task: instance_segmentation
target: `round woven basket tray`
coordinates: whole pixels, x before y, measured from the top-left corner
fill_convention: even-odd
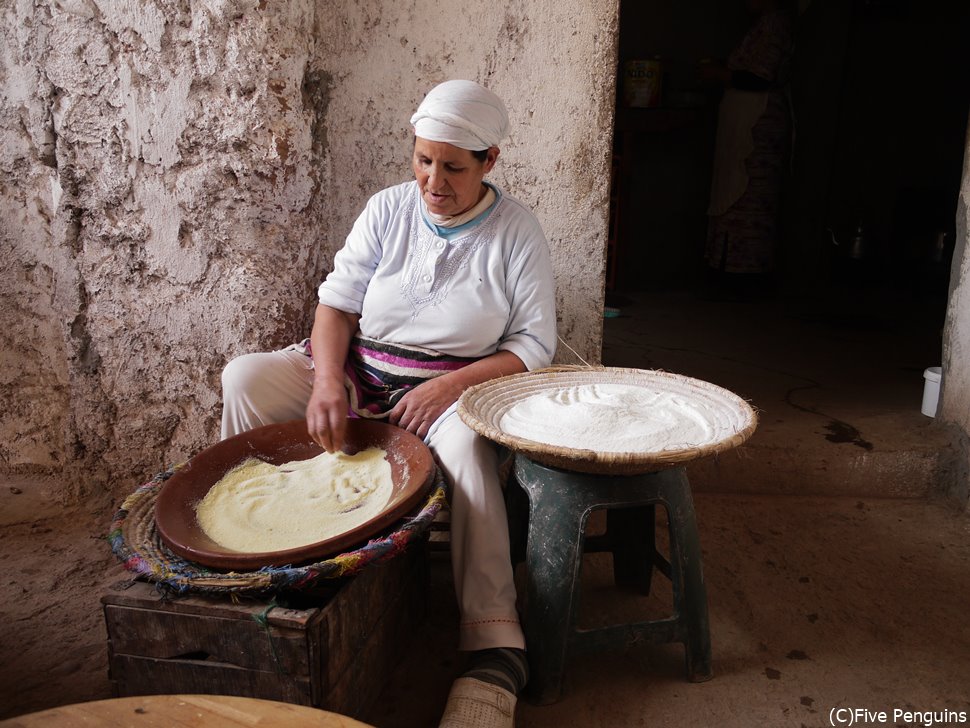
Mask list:
[[[707,382],[676,374],[651,370],[605,367],[555,367],[499,378],[469,388],[461,397],[458,408],[459,415],[466,424],[481,435],[543,464],[579,472],[613,474],[639,474],[676,466],[737,447],[750,437],[757,425],[757,414],[746,401],[730,391]],[[551,445],[512,435],[502,430],[500,422],[511,407],[529,397],[549,390],[590,384],[617,384],[637,386],[684,395],[704,403],[715,416],[734,423],[720,440],[703,446],[643,452],[604,452]]]

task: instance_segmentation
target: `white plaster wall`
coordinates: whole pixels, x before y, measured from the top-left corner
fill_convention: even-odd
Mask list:
[[[970,125],[968,125],[967,149],[964,156],[964,168],[956,221],[956,244],[951,275],[950,294],[944,337],[943,365],[944,375],[939,416],[943,420],[954,424],[961,428],[964,460],[962,471],[957,477],[962,481],[954,484],[954,496],[965,504],[970,493],[970,398]]]
[[[426,90],[441,80],[460,76],[485,82],[508,102],[514,129],[493,179],[536,210],[550,240],[556,268],[562,336],[590,362],[599,357],[618,0],[478,4],[463,0],[446,6],[424,0],[400,3],[279,0],[13,0],[0,5],[0,394],[0,470],[60,472],[76,496],[108,481],[115,494],[214,441],[221,407],[219,373],[226,360],[239,353],[281,345],[306,333],[315,289],[369,194],[408,177],[411,132],[407,120]]]
[[[408,179],[413,132],[408,120],[425,93],[435,84],[451,78],[471,79],[487,85],[506,102],[513,127],[491,179],[536,211],[549,240],[557,278],[559,334],[590,363],[600,361],[604,270],[608,211],[618,0],[513,0],[499,5],[461,0],[444,5],[427,0],[392,3],[372,1],[344,4],[318,15],[318,47],[315,61],[333,77],[333,93],[326,123],[328,145],[327,186],[330,191],[327,228],[335,239],[344,235],[370,195],[388,185]],[[560,348],[559,361],[577,363],[574,356]]]
[[[39,68],[22,60],[41,44],[36,30],[21,22],[20,6],[4,5],[0,32],[0,66],[3,76],[3,94],[0,98],[0,291],[4,292],[0,314],[0,392],[4,410],[0,418],[0,464],[6,468],[58,469],[65,462],[65,444],[59,435],[63,432],[70,398],[66,355],[56,300],[55,271],[61,262],[50,244],[55,233],[53,218],[60,194],[59,180],[53,163],[55,142],[50,122],[50,108],[40,97],[50,97],[51,85]]]
[[[304,327],[309,281],[323,270],[318,244],[320,147],[311,139],[315,123],[325,110],[326,88],[306,67],[313,45],[313,0],[199,0],[189,3],[142,0],[68,0],[37,2],[4,3],[2,13],[0,189],[3,370],[0,380],[5,405],[0,435],[0,457],[8,470],[63,470],[77,486],[113,474],[122,487],[211,443],[220,409],[219,373],[225,360],[236,353],[280,343]]]

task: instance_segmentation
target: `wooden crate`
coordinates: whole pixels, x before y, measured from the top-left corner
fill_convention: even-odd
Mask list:
[[[352,716],[359,716],[381,691],[425,613],[428,578],[426,545],[421,542],[384,565],[367,567],[361,574],[285,607],[276,606],[267,612],[268,599],[197,596],[162,596],[150,583],[123,582],[113,586],[102,598],[109,642],[109,675],[116,696],[176,693],[240,695],[310,705]],[[255,618],[265,613],[265,626]]]

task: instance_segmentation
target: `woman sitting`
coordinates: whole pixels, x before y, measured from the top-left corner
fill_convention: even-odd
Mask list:
[[[455,80],[433,88],[411,119],[416,134],[412,162],[415,180],[383,190],[371,198],[335,258],[333,270],[322,284],[310,339],[277,352],[244,355],[230,362],[223,373],[224,405],[222,436],[228,437],[258,426],[305,417],[311,438],[330,453],[343,445],[348,410],[360,416],[380,416],[426,440],[450,485],[452,565],[460,613],[460,649],[472,652],[468,671],[453,684],[441,726],[513,726],[515,699],[528,677],[524,637],[518,621],[506,517],[494,446],[467,427],[456,414],[456,402],[466,388],[493,378],[546,366],[552,361],[556,339],[555,297],[549,250],[538,220],[526,207],[483,178],[494,166],[510,123],[502,100],[475,82]]]

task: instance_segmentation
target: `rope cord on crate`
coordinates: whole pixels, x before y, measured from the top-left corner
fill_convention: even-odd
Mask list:
[[[163,484],[178,467],[158,474],[127,497],[113,518],[108,540],[113,552],[126,569],[166,588],[181,593],[190,591],[211,593],[260,592],[307,588],[322,580],[354,575],[370,564],[386,562],[401,552],[427,529],[436,515],[446,503],[446,485],[440,469],[436,470],[434,483],[429,496],[419,512],[399,525],[395,531],[370,541],[362,547],[319,562],[297,567],[266,567],[254,572],[217,572],[175,555],[161,541],[155,528],[154,505]]]
[[[278,606],[275,596],[273,597],[262,612],[252,615],[253,620],[262,628],[265,633],[268,640],[276,669],[279,675],[287,675],[288,673],[284,667],[280,659],[269,623],[268,616],[269,612]]]

